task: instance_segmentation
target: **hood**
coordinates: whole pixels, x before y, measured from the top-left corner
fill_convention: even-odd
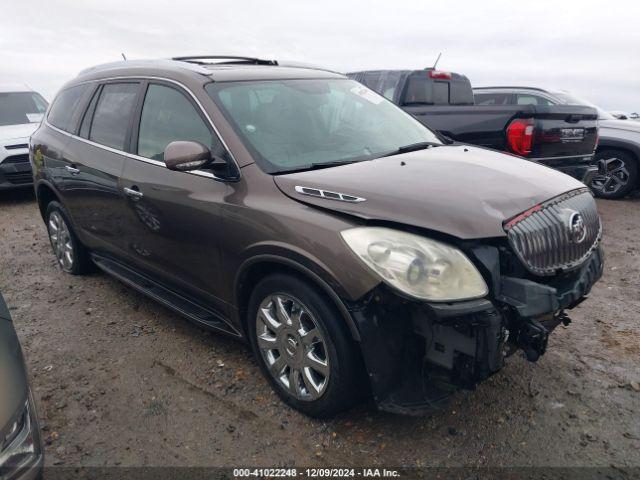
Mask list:
[[[603,128],[607,128],[619,130],[623,130],[627,131],[640,133],[640,122],[631,120],[606,119],[608,120],[599,120],[598,123],[599,127]]]
[[[485,149],[467,146],[444,146],[425,150],[330,168],[275,176],[274,180],[283,193],[301,202],[353,215],[364,219],[392,221],[445,233],[463,239],[498,237],[505,236],[502,222],[541,202],[571,190],[585,187],[582,183],[566,175],[531,161]],[[296,192],[296,186],[320,189],[367,199],[356,203],[320,198]]]
[[[28,381],[22,353],[13,325],[4,315],[8,317],[8,311],[0,294],[0,434],[4,434],[9,422],[14,420],[14,416],[25,403],[28,395]]]
[[[39,127],[39,123],[28,123],[26,124],[10,125],[0,126],[0,144],[6,144],[7,140],[27,138]]]

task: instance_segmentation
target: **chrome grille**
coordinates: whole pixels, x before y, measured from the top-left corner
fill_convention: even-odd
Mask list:
[[[595,201],[588,189],[579,189],[555,198],[534,207],[506,222],[505,227],[510,245],[528,270],[537,275],[552,275],[561,270],[569,270],[582,264],[597,245],[600,239],[602,228]]]

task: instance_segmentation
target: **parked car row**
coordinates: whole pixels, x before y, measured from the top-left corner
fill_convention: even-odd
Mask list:
[[[509,152],[537,161],[573,176],[591,187],[595,194],[604,198],[622,198],[640,187],[638,172],[640,164],[640,123],[619,121],[610,114],[588,102],[563,91],[551,91],[530,87],[486,87],[473,89],[468,79],[463,75],[429,69],[422,70],[383,70],[355,72],[348,75],[397,104],[431,128],[455,140]]]
[[[640,118],[640,114],[639,114],[635,112],[632,113],[623,111],[610,111],[609,113],[615,118],[621,120],[639,120]]]
[[[555,162],[575,173],[587,166],[596,143],[596,109],[574,105],[476,107],[466,78],[432,71],[403,73],[382,95],[338,73],[249,58],[210,57],[120,62],[87,70],[62,87],[30,141],[29,150],[37,200],[59,267],[67,273],[81,275],[96,266],[203,326],[248,342],[267,379],[284,402],[311,416],[335,415],[370,394],[380,409],[412,414],[436,408],[457,388],[472,388],[502,368],[508,356],[519,350],[532,362],[545,353],[549,336],[557,325],[571,323],[566,312],[582,302],[603,271],[602,227],[593,196],[582,182],[540,164]],[[529,154],[536,162],[475,145],[488,132],[494,148]],[[432,106],[427,103],[444,98],[469,105]],[[443,129],[438,133],[424,125],[434,121]]]
[[[477,105],[531,104],[536,105],[592,105],[598,112],[599,139],[594,157],[594,163],[599,167],[598,172],[592,179],[590,186],[598,196],[605,198],[621,198],[639,187],[638,173],[640,154],[640,123],[619,120],[599,107],[594,106],[587,101],[574,96],[565,91],[552,91],[529,87],[489,87],[474,89],[475,100]]]
[[[513,102],[496,104],[476,104],[470,81],[463,75],[431,69],[409,71],[385,70],[353,72],[349,76],[388,98],[429,127],[454,140],[516,154],[563,171],[588,184],[596,171],[592,159],[597,140],[597,111],[592,107],[576,105],[557,105]]]

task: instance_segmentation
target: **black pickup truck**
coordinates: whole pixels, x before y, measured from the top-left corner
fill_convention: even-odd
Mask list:
[[[562,105],[475,105],[471,83],[466,76],[428,68],[424,70],[382,70],[353,72],[346,75],[389,99],[432,129],[456,141],[506,151],[544,164],[562,171],[588,184],[598,169],[591,164],[598,140],[597,111],[590,107]]]

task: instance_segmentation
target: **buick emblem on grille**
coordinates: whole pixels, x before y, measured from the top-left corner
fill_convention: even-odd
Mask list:
[[[578,267],[584,263],[598,246],[601,237],[602,227],[593,196],[585,187],[564,194],[537,205],[509,220],[504,226],[511,247],[527,269],[537,275],[555,275],[560,271],[568,271]]]
[[[573,243],[579,244],[583,242],[586,237],[587,231],[582,215],[578,212],[574,212],[570,215],[568,224],[569,228],[569,232],[570,238]]]

